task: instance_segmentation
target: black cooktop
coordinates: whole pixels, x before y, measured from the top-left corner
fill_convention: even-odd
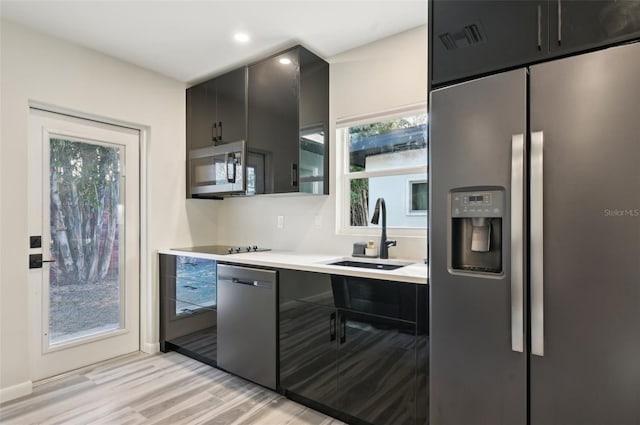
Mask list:
[[[209,245],[205,246],[201,246],[181,248],[176,248],[175,250],[181,251],[201,253],[223,255],[235,254],[251,252],[256,252],[269,251],[270,249],[265,248],[261,248],[256,245],[237,246],[233,245]]]

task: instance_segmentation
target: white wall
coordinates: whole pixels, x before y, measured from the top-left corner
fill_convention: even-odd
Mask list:
[[[27,206],[27,140],[29,101],[35,101],[116,121],[131,123],[148,130],[148,255],[148,280],[142,283],[142,349],[152,349],[157,340],[157,302],[156,249],[209,243],[216,238],[215,218],[218,204],[208,201],[193,200],[185,201],[185,84],[92,51],[33,31],[3,19],[1,23],[1,86],[0,194],[2,198],[0,208],[0,396],[10,396],[30,388],[26,333],[28,326],[27,306],[28,270],[26,265],[28,249]]]
[[[424,26],[343,53],[328,59],[330,63],[330,141],[331,158],[330,171],[330,196],[274,196],[226,199],[220,203],[217,226],[219,243],[253,243],[272,248],[346,255],[351,253],[353,242],[379,238],[379,230],[372,230],[371,237],[336,235],[336,201],[335,158],[336,148],[335,125],[336,119],[377,113],[427,101],[427,32]],[[398,246],[390,249],[390,256],[420,259],[426,256],[426,230],[422,238],[396,237],[391,229],[388,235],[398,240]],[[285,216],[284,229],[277,229],[277,215]]]

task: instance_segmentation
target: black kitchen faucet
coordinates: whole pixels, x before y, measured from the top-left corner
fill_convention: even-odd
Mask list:
[[[379,258],[384,259],[388,259],[388,248],[391,246],[397,246],[397,240],[387,240],[386,229],[386,207],[385,203],[384,198],[378,198],[376,202],[375,207],[374,213],[371,222],[373,224],[378,224],[379,221],[380,209],[382,210],[382,231],[381,233]]]

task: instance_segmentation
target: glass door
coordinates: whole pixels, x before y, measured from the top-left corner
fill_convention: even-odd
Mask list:
[[[30,236],[41,236],[41,247],[31,248],[30,254],[41,253],[44,262],[30,264],[30,330],[33,379],[37,380],[116,356],[138,350],[139,344],[139,136],[137,131],[32,109],[30,117]]]

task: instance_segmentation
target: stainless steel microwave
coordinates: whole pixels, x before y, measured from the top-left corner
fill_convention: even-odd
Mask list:
[[[194,198],[212,198],[229,194],[244,194],[246,190],[246,168],[245,164],[246,152],[246,144],[244,140],[235,142],[191,150],[188,159],[188,168],[190,196]]]

